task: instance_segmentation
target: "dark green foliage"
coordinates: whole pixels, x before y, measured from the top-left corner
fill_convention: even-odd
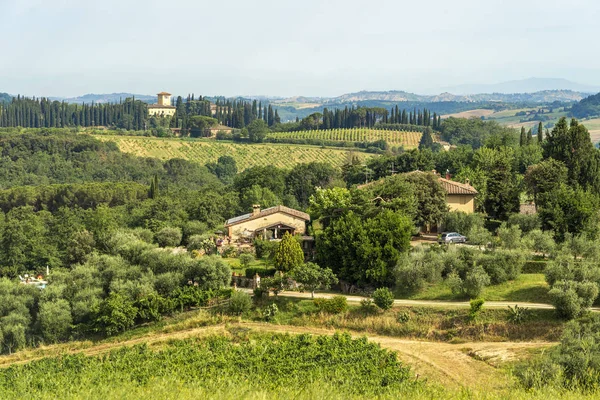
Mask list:
[[[252,267],[250,268],[246,268],[245,272],[245,276],[250,279],[251,279],[257,274],[261,277],[270,277],[274,276],[277,271],[277,270],[273,268],[274,269],[260,268]]]
[[[155,237],[158,244],[162,247],[174,247],[178,246],[181,242],[182,238],[182,230],[179,228],[167,227],[163,227],[160,231],[156,232]]]
[[[513,129],[502,126],[495,121],[484,121],[474,118],[470,119],[466,119],[450,117],[444,120],[441,126],[441,135],[442,139],[456,145],[462,144],[469,145],[476,149],[483,146],[487,142],[502,143],[505,145],[512,145],[516,143],[517,137]]]
[[[131,328],[135,324],[135,320],[138,310],[128,298],[116,293],[112,293],[108,298],[101,303],[96,320],[97,329],[109,336],[113,335]]]
[[[571,108],[571,114],[575,117],[580,119],[600,116],[600,93],[585,98],[574,104]]]
[[[301,266],[304,261],[304,254],[298,240],[287,232],[286,232],[275,251],[274,258],[274,262],[275,268],[279,271],[287,272]]]
[[[373,217],[362,221],[360,217],[351,211],[329,225],[322,233],[317,236],[317,248],[319,264],[330,269],[342,280],[363,285],[372,283],[381,284],[391,283],[392,277],[392,270],[397,263],[401,253],[407,251],[410,246],[410,239],[413,229],[410,219],[397,212],[386,210]]]
[[[544,142],[544,157],[553,159],[564,163],[567,168],[568,174],[568,182],[570,186],[590,191],[597,194],[600,193],[600,154],[591,141],[589,133],[585,126],[578,123],[574,118],[568,126],[567,120],[563,117],[559,121]]]
[[[469,319],[472,321],[476,320],[482,309],[485,302],[485,300],[483,299],[474,299],[470,301]]]
[[[374,291],[372,295],[373,300],[377,306],[383,310],[388,310],[393,306],[394,300],[394,295],[390,289],[383,287],[385,288],[380,288]]]

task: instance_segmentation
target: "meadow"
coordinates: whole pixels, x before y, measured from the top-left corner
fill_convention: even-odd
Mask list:
[[[315,139],[327,141],[352,142],[372,142],[380,140],[384,140],[391,146],[402,146],[406,148],[414,148],[418,147],[422,134],[419,132],[412,132],[364,128],[353,128],[343,129],[338,129],[316,130],[290,132],[272,133],[267,136],[273,138],[300,139]]]
[[[217,141],[206,139],[185,139],[115,136],[96,135],[96,138],[103,141],[111,141],[116,143],[121,151],[144,157],[152,157],[164,160],[176,158],[180,158],[204,164],[217,161],[218,157],[227,155],[233,157],[236,161],[240,171],[255,166],[273,166],[281,168],[290,168],[297,164],[315,162],[324,162],[336,167],[340,167],[347,162],[350,156],[358,157],[362,162],[375,155],[357,151],[351,153],[348,149],[324,148],[316,146],[284,144],[247,144]]]

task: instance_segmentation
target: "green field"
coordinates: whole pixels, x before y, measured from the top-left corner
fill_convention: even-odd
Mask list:
[[[522,126],[529,128],[536,126],[540,121],[533,121],[521,122],[521,119],[527,119],[530,115],[520,116],[514,115],[519,112],[528,112],[537,111],[539,108],[523,108],[521,109],[513,109],[498,111],[485,117],[486,120],[494,120],[503,125],[519,128]],[[559,118],[567,115],[563,108],[559,108],[555,109],[550,113],[548,108],[544,108],[544,114],[542,115],[549,117],[549,120],[543,122],[544,126],[549,123],[555,124]]]
[[[211,162],[216,162],[219,157],[226,155],[231,156],[236,160],[239,170],[241,170],[255,166],[273,166],[281,168],[290,168],[297,164],[313,162],[324,162],[340,168],[352,155],[364,161],[375,155],[357,151],[353,152],[346,149],[328,148],[323,148],[315,146],[284,144],[247,144],[224,142],[206,139],[184,140],[180,139],[121,136],[107,136],[99,135],[95,138],[104,141],[111,141],[116,143],[121,151],[139,156],[157,158],[162,160],[180,158],[204,164]]]
[[[314,139],[328,141],[368,142],[373,142],[379,140],[385,140],[390,146],[403,146],[406,148],[416,148],[419,144],[422,134],[419,132],[410,132],[363,128],[350,128],[348,129],[339,129],[317,130],[290,132],[272,133],[267,137],[274,138],[299,139]]]

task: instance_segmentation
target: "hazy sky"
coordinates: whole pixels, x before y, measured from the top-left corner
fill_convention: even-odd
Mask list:
[[[600,56],[598,41],[600,34],[600,7],[595,0],[441,0],[425,1],[293,0],[143,0],[0,0],[0,92],[50,96],[70,96],[88,93],[129,92],[151,94],[162,91],[211,95],[296,95],[331,96],[358,90],[406,90],[421,93],[436,91],[446,86],[467,83],[492,83],[535,76],[564,78],[587,84],[600,85]]]

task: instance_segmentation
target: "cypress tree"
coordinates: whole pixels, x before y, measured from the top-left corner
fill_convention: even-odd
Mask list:
[[[541,121],[540,121],[538,125],[537,140],[538,144],[540,144],[541,145],[543,141],[543,125]]]

